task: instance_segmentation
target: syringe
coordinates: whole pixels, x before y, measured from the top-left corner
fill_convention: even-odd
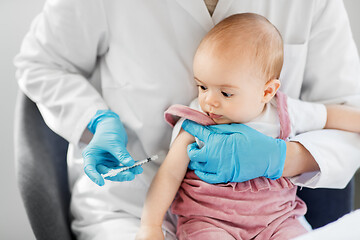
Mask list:
[[[133,166],[125,167],[117,169],[112,169],[107,173],[102,175],[104,178],[108,177],[112,177],[117,175],[119,173],[135,167],[140,166],[151,161],[158,159],[158,155],[154,155],[154,156],[147,158],[143,160],[137,161],[136,162]]]

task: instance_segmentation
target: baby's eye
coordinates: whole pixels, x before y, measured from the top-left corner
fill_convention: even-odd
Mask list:
[[[224,97],[228,98],[232,96],[233,94],[228,93],[221,91],[223,92],[221,92]]]
[[[200,85],[198,86],[201,90],[205,90],[204,91],[208,89],[204,86]]]

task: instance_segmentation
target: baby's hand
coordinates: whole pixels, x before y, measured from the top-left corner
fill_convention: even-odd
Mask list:
[[[144,226],[142,225],[139,231],[136,236],[136,240],[164,240],[164,236],[162,230],[163,229],[159,226]]]

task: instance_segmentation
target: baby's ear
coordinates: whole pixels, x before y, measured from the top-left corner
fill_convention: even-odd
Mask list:
[[[267,103],[273,98],[280,87],[281,85],[280,81],[277,79],[271,79],[265,84],[264,88],[263,101],[261,102],[266,103]]]

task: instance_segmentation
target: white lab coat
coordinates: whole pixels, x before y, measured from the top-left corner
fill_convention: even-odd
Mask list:
[[[334,222],[330,223],[323,227],[317,229],[306,234],[293,239],[294,240],[321,240],[319,239],[334,240],[342,239],[351,240],[360,240],[360,230],[359,226],[360,218],[360,209],[359,209],[347,214]]]
[[[98,109],[109,108],[118,113],[126,128],[129,137],[128,150],[136,160],[156,154],[166,155],[172,129],[163,120],[163,111],[172,104],[178,103],[187,105],[197,95],[192,75],[192,59],[200,40],[214,25],[226,17],[239,12],[254,12],[266,16],[281,32],[285,45],[285,61],[281,78],[283,91],[291,97],[308,101],[342,103],[360,106],[360,67],[358,54],[352,37],[346,12],[341,1],[235,0],[220,0],[211,19],[203,0],[133,0],[129,1],[111,0],[48,0],[41,14],[36,18],[24,40],[21,50],[15,61],[18,70],[17,75],[20,88],[36,103],[49,127],[70,142],[69,157],[80,156],[79,141],[90,119]],[[80,177],[74,185],[72,211],[77,218],[74,229],[84,238],[90,239],[90,235],[106,238],[104,232],[113,230],[122,239],[131,239],[138,226],[141,208],[147,187],[157,169],[156,163],[144,166],[145,172],[130,183],[106,183],[104,187],[97,187],[85,177]],[[360,135],[332,130],[320,130],[297,135],[293,140],[301,142],[313,155],[320,167],[320,171],[301,175],[291,180],[301,186],[342,188],[347,184],[360,164]]]

